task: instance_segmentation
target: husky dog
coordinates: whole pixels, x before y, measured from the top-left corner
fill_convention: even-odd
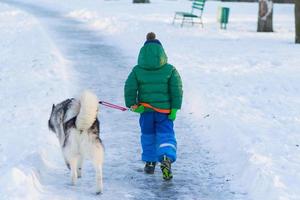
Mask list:
[[[102,168],[104,156],[104,149],[100,138],[99,137],[99,122],[97,118],[98,108],[98,100],[95,94],[88,91],[84,91],[79,100],[72,98],[73,99],[68,99],[56,105],[53,105],[49,121],[48,122],[49,129],[57,135],[63,154],[64,159],[67,166],[71,171],[71,176],[72,184],[76,185],[77,179],[81,177],[81,173],[82,163],[85,158],[91,159],[95,168],[96,174],[96,193],[99,194],[103,192],[102,173]]]

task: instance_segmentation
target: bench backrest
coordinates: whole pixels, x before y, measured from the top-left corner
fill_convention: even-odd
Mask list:
[[[192,14],[194,10],[194,9],[199,10],[200,10],[202,14],[204,8],[205,2],[207,0],[193,0],[192,9]]]

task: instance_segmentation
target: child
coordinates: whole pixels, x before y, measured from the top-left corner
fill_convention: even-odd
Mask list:
[[[146,162],[144,169],[145,173],[152,174],[154,173],[155,167],[157,161],[161,162],[161,168],[163,175],[163,179],[168,180],[172,179],[171,163],[176,162],[176,152],[177,144],[173,128],[173,121],[175,120],[177,110],[181,108],[183,91],[182,90],[182,84],[180,76],[175,67],[167,63],[167,57],[161,44],[153,32],[147,34],[147,39],[140,51],[138,58],[138,65],[135,66],[129,75],[126,81],[124,90],[125,94],[125,104],[133,111],[141,114],[139,119],[142,135],[141,134],[142,154],[142,160]]]

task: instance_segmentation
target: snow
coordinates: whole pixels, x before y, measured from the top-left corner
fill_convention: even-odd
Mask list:
[[[179,24],[171,25],[174,11],[185,11],[190,9],[191,2],[183,0],[172,1],[162,0],[152,0],[150,4],[133,4],[129,1],[52,0],[4,1],[0,2],[0,86],[1,124],[2,132],[0,138],[0,199],[196,199],[215,199],[300,200],[300,152],[300,94],[300,45],[294,45],[294,27],[293,4],[274,4],[274,33],[256,33],[258,4],[248,3],[207,2],[203,16],[204,28],[188,26],[181,28]],[[181,74],[184,85],[184,105],[175,122],[178,145],[178,160],[174,165],[174,180],[170,183],[163,182],[158,168],[154,176],[147,176],[142,173],[143,164],[140,159],[138,116],[134,113],[112,110],[104,107],[100,107],[101,135],[106,149],[104,171],[104,193],[98,197],[94,194],[94,171],[88,161],[83,168],[83,177],[76,186],[71,186],[69,173],[64,164],[57,139],[46,127],[52,104],[71,97],[79,96],[84,89],[91,89],[100,99],[123,106],[123,84],[135,62],[139,50],[148,31],[154,31],[162,43],[169,57],[169,62],[175,66]],[[216,21],[218,6],[230,7],[228,30],[221,30]]]
[[[1,124],[2,133],[0,139],[0,169],[2,176],[0,180],[0,199],[39,199],[43,187],[39,181],[39,171],[42,167],[39,162],[39,159],[43,159],[42,152],[47,150],[48,142],[53,144],[54,138],[56,143],[56,139],[53,135],[47,134],[42,134],[48,132],[46,125],[48,116],[44,115],[49,113],[48,106],[62,96],[68,94],[69,87],[67,87],[69,73],[63,68],[64,62],[37,20],[31,16],[17,9],[1,4],[0,13],[0,24],[1,28],[0,35],[1,39],[0,44],[1,48],[0,71],[1,77],[0,81],[1,99]],[[54,89],[58,87],[62,88],[59,92]]]

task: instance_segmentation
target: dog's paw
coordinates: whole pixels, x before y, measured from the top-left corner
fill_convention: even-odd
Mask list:
[[[77,178],[81,178],[82,177],[81,168],[78,168],[77,171]]]
[[[75,177],[72,177],[71,183],[74,187],[77,183],[77,178],[78,180],[77,176],[73,176]]]
[[[96,190],[96,195],[99,195],[103,193],[103,187],[101,186],[102,187],[97,187]]]

